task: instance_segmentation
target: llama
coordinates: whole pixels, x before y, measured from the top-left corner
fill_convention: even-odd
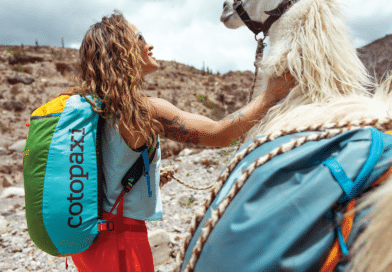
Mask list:
[[[282,75],[285,71],[289,71],[299,84],[291,91],[287,98],[270,109],[265,118],[248,133],[245,142],[258,135],[264,135],[283,128],[288,129],[299,124],[291,123],[293,110],[305,105],[322,105],[336,98],[351,95],[360,95],[364,97],[370,97],[370,91],[375,87],[366,69],[358,57],[355,49],[350,40],[349,30],[343,19],[343,14],[337,0],[322,1],[302,0],[293,4],[280,19],[273,24],[269,30],[270,44],[270,50],[269,54],[262,63],[263,76],[261,79],[263,88],[256,88],[254,97],[264,92],[269,78]],[[243,6],[253,20],[264,22],[269,16],[264,12],[274,8],[282,1],[260,0],[243,1]],[[229,28],[238,28],[244,24],[233,8],[233,1],[225,1],[221,21]]]
[[[262,63],[263,74],[262,81],[263,88],[255,89],[254,97],[264,92],[268,81],[268,77],[277,77],[288,71],[294,76],[298,83],[285,99],[270,109],[266,115],[247,135],[245,142],[255,137],[281,130],[288,131],[298,127],[307,127],[311,125],[370,119],[392,118],[392,74],[381,84],[373,83],[350,40],[350,33],[341,11],[340,3],[336,0],[300,0],[293,4],[280,19],[271,26],[269,32],[271,49],[268,56]],[[370,217],[369,226],[353,245],[349,271],[390,271],[392,267],[392,248],[389,241],[390,234],[388,230],[392,222],[392,177],[389,177],[379,188],[362,197],[362,202],[357,211],[374,204]],[[263,22],[269,17],[263,12],[276,8],[282,0],[243,0],[243,5],[252,20]],[[234,29],[245,25],[233,8],[233,1],[225,0],[221,20],[227,28]],[[374,95],[369,91],[375,89]]]
[[[248,133],[247,140],[263,135],[307,127],[312,125],[348,122],[377,119],[388,120],[389,129],[391,129],[392,105],[392,74],[381,84],[373,83],[372,78],[358,57],[356,50],[351,41],[350,32],[344,20],[344,15],[338,0],[293,0],[293,5],[269,28],[270,44],[270,52],[262,63],[262,88],[255,89],[254,97],[265,91],[269,77],[277,77],[289,71],[297,82],[286,98],[271,107],[263,119]],[[390,244],[388,229],[392,222],[392,176],[389,176],[378,188],[371,191],[360,199],[360,204],[355,209],[359,211],[372,204],[372,211],[368,214],[369,225],[354,243],[350,250],[351,258],[348,271],[390,271],[392,267],[392,248]],[[282,2],[288,0],[242,0],[243,6],[252,20],[264,23],[269,16],[264,12],[274,9]],[[226,27],[233,29],[245,25],[233,8],[233,0],[226,0],[221,18]],[[203,208],[197,212],[192,224],[190,234],[185,240],[184,249],[188,246],[191,237],[204,214],[222,186],[223,182],[219,181]],[[181,261],[184,253],[183,249],[177,258],[177,266]],[[204,237],[209,231],[203,229]],[[188,262],[194,266],[194,259]]]

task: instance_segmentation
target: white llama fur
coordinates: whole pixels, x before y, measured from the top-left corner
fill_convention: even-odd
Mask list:
[[[279,130],[285,130],[317,124],[380,118],[392,117],[392,75],[380,85],[373,83],[366,69],[358,57],[356,50],[351,41],[351,34],[345,22],[341,8],[341,3],[337,0],[299,0],[277,21],[273,24],[269,31],[270,39],[270,53],[262,63],[264,88],[255,90],[255,97],[265,91],[268,76],[277,77],[289,71],[299,83],[290,92],[288,96],[270,109],[262,120],[248,133],[245,142],[260,135],[266,135]],[[369,216],[370,224],[364,233],[355,242],[351,251],[352,257],[349,271],[392,271],[392,231],[388,231],[392,226],[392,178],[390,177],[377,189],[371,192],[356,210],[360,210],[370,205],[375,205]],[[261,22],[266,21],[265,11],[275,8],[283,0],[243,0],[244,6],[252,19]],[[237,28],[244,25],[236,13],[226,7],[221,18],[228,28]],[[233,0],[224,2],[232,6]],[[369,92],[375,89],[374,96]]]
[[[354,243],[350,253],[351,257],[350,264],[346,271],[360,272],[371,271],[377,272],[380,271],[392,271],[392,245],[391,247],[392,233],[391,229],[392,221],[392,176],[390,176],[376,189],[371,191],[360,199],[361,204],[356,207],[357,212],[372,205],[372,210],[365,219],[369,221],[369,225]],[[390,106],[384,106],[383,118],[386,114],[389,118],[391,114],[392,96],[392,73],[388,79],[377,88],[373,100],[369,102],[375,107],[384,103]],[[371,108],[366,113],[371,114]]]

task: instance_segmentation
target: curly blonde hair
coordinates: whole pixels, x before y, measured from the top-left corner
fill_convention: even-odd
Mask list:
[[[124,17],[117,9],[109,18],[104,16],[101,22],[96,23],[89,28],[86,32],[79,51],[79,57],[75,79],[77,83],[81,83],[81,87],[74,87],[61,94],[73,95],[78,94],[84,97],[91,105],[93,110],[98,113],[119,133],[119,126],[123,125],[127,131],[140,132],[143,136],[149,149],[156,146],[158,138],[157,133],[163,135],[164,130],[162,125],[159,121],[154,119],[151,113],[148,109],[148,102],[146,94],[142,91],[141,60],[141,50],[138,44],[137,38]],[[86,97],[89,93],[94,99],[99,101],[103,104],[100,110],[95,103]],[[118,125],[115,123],[118,118]]]

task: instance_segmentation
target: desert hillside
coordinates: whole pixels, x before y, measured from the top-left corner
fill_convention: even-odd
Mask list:
[[[0,163],[0,174],[15,182],[22,176],[22,154],[10,147],[25,139],[28,132],[27,126],[31,113],[40,106],[56,97],[66,89],[77,85],[73,79],[78,55],[78,49],[63,48],[50,46],[8,46],[0,45],[0,109],[1,113],[0,128],[1,137],[0,148],[0,154],[3,158]],[[212,73],[172,61],[157,60],[160,66],[158,71],[145,77],[144,87],[146,94],[162,98],[170,102],[182,110],[202,115],[217,121],[245,105],[253,78],[253,71],[239,72],[230,72],[221,75]],[[359,56],[372,76],[375,72],[378,79],[386,72],[392,69],[392,35],[388,35],[358,49]],[[166,139],[162,139],[162,160],[176,154],[185,148],[198,148],[191,145],[177,143]],[[4,182],[0,179],[0,188]]]
[[[6,148],[19,140],[25,139],[28,131],[26,124],[29,120],[30,115],[35,109],[53,99],[66,89],[77,85],[73,79],[77,58],[78,50],[48,46],[23,46],[0,46],[0,108],[3,117],[0,121],[0,128],[2,135],[2,141],[0,147]],[[247,92],[251,85],[253,78],[253,72],[230,72],[223,75],[217,75],[175,62],[158,60],[160,67],[158,71],[145,77],[144,87],[146,94],[162,98],[170,102],[182,110],[203,115],[217,121],[243,106],[247,98]],[[163,157],[176,154],[186,146],[172,142],[170,152],[164,152]]]
[[[392,70],[392,34],[376,40],[369,44],[358,49],[357,51],[361,60],[371,75],[376,77],[379,82],[383,75],[388,71]]]

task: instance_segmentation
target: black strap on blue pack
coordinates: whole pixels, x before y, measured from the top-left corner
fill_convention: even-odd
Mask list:
[[[149,167],[155,155],[156,149],[159,148],[159,142],[157,142],[157,146],[154,149],[151,156],[149,158],[148,154],[146,145],[145,145],[135,151],[139,151],[138,152],[142,151],[142,153],[137,160],[127,172],[124,176],[121,182],[125,192],[129,192],[132,188],[139,180],[143,172],[143,168],[145,169],[144,172],[147,182],[149,198],[152,194],[150,182]]]
[[[102,143],[102,139],[101,137],[104,124],[105,120],[100,116],[99,117],[97,126],[96,143],[97,164],[98,180],[98,216],[101,220],[103,217],[103,197],[104,199],[103,184],[105,183],[105,179],[103,170]]]

